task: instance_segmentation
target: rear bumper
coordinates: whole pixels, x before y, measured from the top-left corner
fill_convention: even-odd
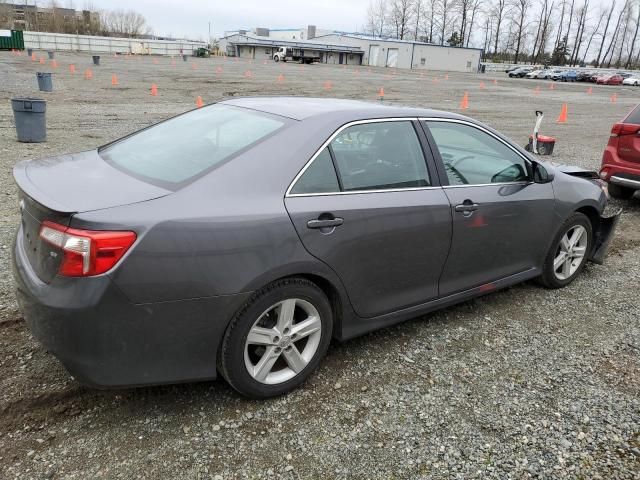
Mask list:
[[[600,177],[609,182],[636,189],[640,189],[640,164],[623,160],[619,158],[615,148],[608,145],[605,149],[603,156],[602,164],[600,170]]]
[[[601,264],[603,263],[620,216],[622,210],[620,210],[613,215],[608,217],[601,217],[597,231],[594,232],[594,247],[590,259],[593,263]]]
[[[217,350],[229,320],[250,294],[242,294],[191,300],[144,304],[132,304],[106,275],[80,279],[57,277],[49,284],[42,283],[27,263],[20,232],[13,246],[13,268],[19,306],[35,338],[60,360],[71,374],[82,383],[101,388],[174,383],[215,379]]]

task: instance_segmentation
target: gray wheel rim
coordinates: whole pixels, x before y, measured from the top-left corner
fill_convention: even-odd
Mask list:
[[[273,385],[283,383],[297,376],[309,363],[317,352],[322,332],[322,325],[320,316],[316,308],[308,301],[296,298],[291,298],[277,303],[268,308],[255,322],[249,332],[245,342],[244,355],[245,367],[252,378],[260,383]]]
[[[564,281],[572,277],[581,266],[586,256],[587,251],[588,237],[586,229],[581,225],[575,225],[564,234],[561,240],[553,262],[554,273],[557,279]]]

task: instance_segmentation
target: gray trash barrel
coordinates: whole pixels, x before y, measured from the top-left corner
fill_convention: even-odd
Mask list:
[[[37,143],[46,141],[46,101],[42,99],[32,98],[15,98],[11,100],[14,116],[18,141],[29,143]]]
[[[48,57],[49,59],[53,59],[55,55],[55,52],[53,51],[48,51]]]
[[[52,92],[53,90],[52,78],[52,74],[43,72],[37,72],[37,79],[40,92],[41,91],[48,92]]]
[[[33,52],[33,49],[32,48],[28,48],[27,51],[28,56],[32,56]]]
[[[184,54],[183,55],[183,61],[184,61],[186,62],[188,58],[188,55]]]
[[[95,65],[100,65],[100,56],[96,55],[94,55],[95,56],[92,56],[94,66]]]

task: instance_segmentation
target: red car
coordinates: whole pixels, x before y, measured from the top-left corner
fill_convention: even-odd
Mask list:
[[[627,117],[613,126],[608,144],[604,151],[600,173],[600,177],[608,182],[608,191],[613,198],[628,199],[632,197],[636,190],[640,190],[640,104],[629,113]]]
[[[613,75],[604,75],[598,78],[597,80],[597,84],[612,85],[621,85],[624,79],[621,75],[615,74]]]

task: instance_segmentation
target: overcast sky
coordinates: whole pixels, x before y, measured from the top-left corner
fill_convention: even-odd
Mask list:
[[[211,22],[212,36],[220,36],[226,30],[234,30],[240,28],[250,29],[254,27],[283,28],[305,27],[310,24],[323,28],[329,28],[344,31],[360,31],[365,21],[369,0],[229,0],[223,1],[191,0],[169,1],[147,0],[91,0],[92,5],[99,9],[132,9],[144,15],[156,35],[186,36],[192,38],[206,40],[208,35],[208,22]],[[77,8],[82,8],[83,0],[75,0]]]

